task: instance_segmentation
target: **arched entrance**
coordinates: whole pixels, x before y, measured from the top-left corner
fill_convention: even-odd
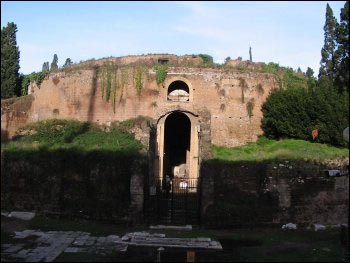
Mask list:
[[[167,174],[172,178],[177,178],[198,179],[199,167],[199,137],[200,127],[198,117],[192,113],[181,111],[173,111],[161,117],[158,122],[157,127],[157,145],[156,154],[157,156],[155,166],[155,175],[158,175],[158,179],[163,180]]]
[[[191,123],[189,118],[184,114],[180,112],[174,112],[167,117],[165,121],[164,140],[164,151],[163,158],[164,162],[163,177],[165,179],[167,175],[171,178],[188,178],[188,171],[187,164],[189,163],[190,143],[190,137]]]
[[[154,203],[156,207],[157,219],[158,223],[184,224],[191,223],[195,224],[199,222],[199,196],[198,185],[199,163],[199,133],[200,131],[198,117],[190,112],[178,111],[174,111],[164,115],[158,120],[157,127],[157,142],[155,164],[156,186],[156,200]]]

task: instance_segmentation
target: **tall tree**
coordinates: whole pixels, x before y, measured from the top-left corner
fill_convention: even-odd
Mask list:
[[[69,66],[73,64],[72,60],[69,58],[67,58],[63,66],[64,68]]]
[[[326,21],[324,27],[324,45],[321,51],[321,55],[322,57],[320,62],[321,66],[319,72],[319,80],[322,82],[333,85],[336,73],[337,57],[335,53],[336,49],[336,33],[338,25],[337,21],[333,14],[333,11],[327,2],[326,13]]]
[[[51,70],[59,69],[58,68],[58,58],[57,54],[54,54],[53,60],[51,64],[51,68],[50,66]]]
[[[314,91],[315,91],[315,88],[317,84],[317,82],[314,76],[314,72],[309,66],[306,71],[306,76],[308,80],[308,86],[309,90]]]
[[[337,69],[337,73],[335,83],[339,91],[342,92],[346,91],[349,92],[349,1],[346,1],[344,8],[341,9],[340,18],[340,23],[337,29],[337,39],[338,47],[336,51],[336,55],[339,59],[339,63]]]
[[[250,62],[252,62],[252,50],[250,45],[249,52]]]
[[[49,71],[49,62],[44,62],[42,67],[42,71]]]
[[[8,98],[15,96],[15,95],[20,96],[21,91],[20,87],[19,68],[19,60],[20,54],[16,39],[17,25],[12,22],[8,23],[6,27],[2,28],[1,33],[1,99]]]

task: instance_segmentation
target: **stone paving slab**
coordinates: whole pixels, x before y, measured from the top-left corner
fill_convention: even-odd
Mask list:
[[[2,253],[15,259],[21,259],[27,262],[40,262],[38,261],[50,262],[54,260],[62,253],[75,253],[79,252],[94,253],[105,255],[114,251],[123,252],[127,251],[128,245],[148,247],[164,247],[202,249],[222,249],[220,242],[210,240],[212,239],[204,237],[192,238],[166,238],[164,234],[141,232],[128,233],[122,237],[115,235],[110,235],[106,237],[95,237],[86,232],[60,231],[55,231],[43,232],[36,230],[25,230],[21,232],[16,232],[16,239],[24,239],[30,236],[37,237],[33,242],[38,246],[28,249],[22,249],[26,244],[6,244],[2,245]]]
[[[155,226],[150,226],[150,229],[165,229],[182,230],[192,230],[192,225],[179,226],[163,225],[157,225]]]
[[[11,246],[7,248],[4,252],[7,253],[14,253],[20,250],[25,245],[23,244],[16,244],[18,245]]]

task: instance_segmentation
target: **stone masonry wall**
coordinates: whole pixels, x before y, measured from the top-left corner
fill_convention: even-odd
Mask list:
[[[10,115],[6,109],[6,100],[2,102],[2,114],[1,118],[2,136],[10,138],[14,135],[16,130],[27,123],[53,118],[65,118],[107,124],[107,125],[114,121],[121,121],[138,117],[139,115],[149,117],[156,120],[166,113],[176,110],[188,111],[200,116],[202,112],[207,112],[209,117],[204,125],[210,125],[203,130],[210,128],[211,143],[224,146],[238,146],[256,140],[262,133],[260,126],[262,115],[261,106],[272,89],[278,86],[274,75],[263,73],[243,72],[228,70],[201,68],[192,68],[170,67],[164,85],[158,86],[156,82],[156,73],[150,69],[143,76],[143,85],[140,95],[137,94],[133,78],[133,68],[129,66],[127,84],[122,93],[117,99],[115,109],[112,102],[102,98],[101,82],[95,69],[78,69],[65,72],[53,73],[41,84],[40,88],[30,95],[33,101],[29,109],[21,110],[14,103]],[[188,102],[175,102],[167,100],[167,87],[175,80],[185,81],[189,86],[192,100]],[[253,105],[252,117],[248,115],[247,106],[248,101]]]
[[[33,211],[47,215],[61,217],[95,219],[95,220],[130,224],[142,222],[143,204],[144,178],[147,171],[147,157],[140,155],[130,155],[124,154],[114,155],[109,152],[81,153],[77,151],[46,151],[39,151],[11,153],[7,152],[1,152],[1,209],[5,211]]]
[[[207,226],[218,227],[273,225],[280,226],[290,222],[305,226],[319,223],[331,225],[348,223],[349,201],[349,177],[327,177],[324,171],[328,169],[339,169],[344,172],[348,170],[349,158],[336,165],[302,162],[294,162],[288,161],[276,163],[234,163],[215,161],[204,162],[201,169],[202,183],[202,223]]]

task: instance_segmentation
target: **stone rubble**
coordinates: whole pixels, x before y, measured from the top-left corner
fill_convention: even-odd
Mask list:
[[[282,228],[283,229],[296,230],[297,229],[297,225],[292,223],[290,223],[283,225]]]

